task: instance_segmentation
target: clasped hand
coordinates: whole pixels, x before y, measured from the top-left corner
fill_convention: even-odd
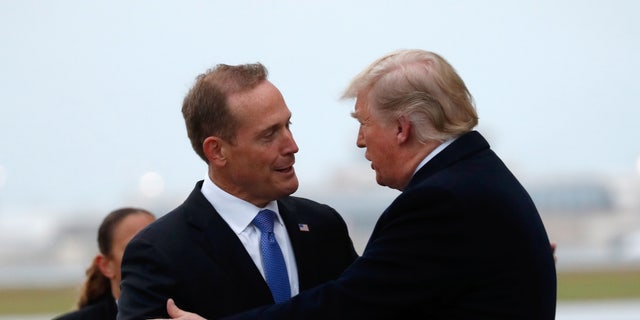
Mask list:
[[[188,320],[206,320],[206,319],[194,313],[188,312],[178,308],[173,299],[169,298],[167,302],[167,312],[171,319]],[[148,319],[151,320],[170,320],[168,319],[156,318],[154,319]]]

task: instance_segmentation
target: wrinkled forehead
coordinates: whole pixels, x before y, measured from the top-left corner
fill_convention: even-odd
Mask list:
[[[360,121],[368,121],[387,122],[388,118],[377,105],[374,94],[373,94],[372,90],[360,93],[356,98],[356,101],[354,107],[354,111],[352,112],[352,116]]]

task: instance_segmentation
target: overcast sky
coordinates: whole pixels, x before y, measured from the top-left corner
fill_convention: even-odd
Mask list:
[[[638,86],[640,39],[639,1],[293,1],[123,1],[20,1],[0,1],[0,215],[31,208],[63,212],[88,207],[104,212],[129,203],[132,194],[140,193],[140,179],[151,171],[162,178],[165,190],[157,198],[186,195],[205,174],[206,166],[191,149],[180,111],[182,99],[198,74],[218,63],[236,64],[260,61],[270,69],[270,80],[280,88],[293,115],[293,133],[301,149],[295,165],[302,187],[320,185],[340,168],[368,166],[355,146],[356,122],[349,117],[353,102],[337,100],[342,90],[354,75],[381,55],[400,48],[419,48],[440,53],[457,69],[474,96],[480,118],[479,129],[520,178],[593,175],[637,175],[640,152],[640,90]]]

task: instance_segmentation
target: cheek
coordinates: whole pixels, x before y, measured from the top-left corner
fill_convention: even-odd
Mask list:
[[[115,250],[114,249],[113,257],[114,269],[118,271],[117,277],[118,276],[119,278],[120,265],[121,267],[122,260],[124,253],[124,246],[120,246],[120,247]]]
[[[119,259],[114,259],[113,262],[113,271],[114,271],[113,275],[114,279],[118,280],[118,282],[121,278],[121,266],[122,260],[121,258]]]
[[[265,148],[249,148],[240,150],[236,155],[236,158],[231,163],[236,166],[236,170],[256,170],[254,169],[265,167],[269,165],[273,158],[273,152],[271,152]]]
[[[367,145],[367,149],[372,153],[370,154],[377,156],[379,161],[383,161],[387,156],[388,158],[387,149],[388,149],[384,141],[383,137],[379,136],[369,135],[369,140]]]

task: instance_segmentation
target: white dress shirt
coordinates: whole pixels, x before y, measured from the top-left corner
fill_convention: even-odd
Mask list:
[[[429,161],[434,158],[434,157],[448,146],[454,141],[458,138],[451,138],[447,140],[446,140],[437,147],[423,159],[414,171],[413,176]]]
[[[265,275],[261,257],[260,244],[261,231],[251,223],[261,209],[268,209],[276,212],[276,220],[274,220],[274,234],[283,254],[287,268],[292,297],[299,293],[299,285],[297,267],[294,254],[288,234],[278,210],[277,202],[273,201],[263,208],[260,208],[248,202],[234,196],[221,189],[211,181],[209,177],[206,176],[201,191],[204,196],[211,204],[229,226],[236,234],[264,278]]]

